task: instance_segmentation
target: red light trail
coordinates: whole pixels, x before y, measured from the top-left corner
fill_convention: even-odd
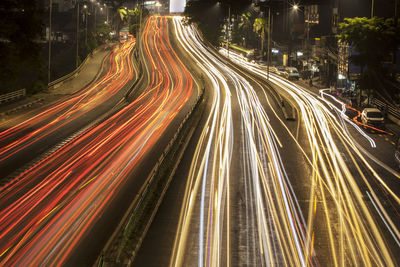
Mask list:
[[[194,93],[193,79],[169,43],[167,21],[167,17],[151,17],[145,26],[143,37],[143,49],[151,77],[148,86],[138,98],[104,122],[90,129],[0,189],[0,265],[46,265],[61,264],[68,259],[78,244],[101,216],[104,210],[127,182],[130,176],[143,157],[155,144]]]

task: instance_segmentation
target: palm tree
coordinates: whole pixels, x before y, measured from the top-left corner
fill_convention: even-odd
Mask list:
[[[262,58],[264,55],[264,45],[266,29],[268,32],[268,22],[266,18],[256,18],[256,19],[253,25],[253,31],[256,33],[260,34],[261,38],[261,52]]]
[[[252,15],[251,12],[245,12],[247,13],[243,13],[240,18],[241,22],[239,23],[238,27],[240,30],[245,36],[245,40],[249,40],[249,34],[251,31],[251,19]],[[246,43],[244,45],[246,48]]]
[[[119,40],[119,31],[121,30],[122,26],[122,25],[126,23],[128,18],[128,11],[127,9],[123,7],[124,0],[110,0],[112,1],[107,1],[107,3],[111,10],[112,16],[112,27],[113,29],[116,33],[118,37],[117,37]]]

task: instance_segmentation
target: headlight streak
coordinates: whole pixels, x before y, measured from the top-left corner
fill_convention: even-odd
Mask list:
[[[283,147],[269,123],[268,118],[251,85],[242,77],[224,65],[218,57],[203,45],[193,28],[181,26],[180,18],[175,18],[177,35],[181,35],[181,39],[188,43],[187,48],[193,58],[209,77],[214,86],[211,112],[203,129],[191,166],[178,226],[178,233],[176,237],[170,266],[179,266],[193,263],[190,258],[185,248],[193,246],[191,241],[189,245],[188,236],[194,232],[188,232],[195,227],[193,219],[196,208],[195,198],[199,199],[198,262],[198,266],[209,266],[230,265],[229,256],[229,240],[225,242],[225,247],[221,247],[223,235],[229,237],[229,210],[225,215],[225,209],[229,208],[229,170],[232,146],[232,140],[225,137],[233,135],[231,123],[232,117],[230,104],[220,106],[221,101],[224,105],[229,99],[227,80],[233,83],[238,100],[242,119],[243,138],[244,154],[244,182],[249,186],[244,192],[252,196],[250,201],[254,203],[245,210],[255,211],[248,215],[252,218],[256,218],[257,236],[248,237],[247,243],[257,241],[261,250],[253,256],[260,258],[256,261],[263,265],[285,264],[290,266],[299,265],[305,266],[316,262],[313,256],[306,256],[304,253],[308,245],[306,230],[302,227],[301,216],[298,205],[293,197],[291,186],[287,184],[288,180],[278,152],[278,147]],[[226,260],[220,258],[221,251],[226,251],[227,256]],[[225,99],[219,98],[220,92],[225,93]],[[216,168],[222,171],[225,167],[226,172],[216,172]],[[229,119],[221,115],[226,111]],[[222,224],[226,217],[227,224]],[[227,121],[231,126],[225,127]],[[208,210],[208,217],[206,221],[206,214]],[[216,158],[216,154],[222,155]]]
[[[154,74],[147,89],[135,100],[104,122],[92,128],[0,189],[0,265],[60,265],[68,259],[85,236],[102,215],[104,211],[128,181],[133,172],[145,155],[150,150],[172,121],[193,95],[194,90],[192,77],[170,45],[168,38],[167,17],[152,17],[148,19],[143,37],[145,58],[153,63],[152,67],[156,67],[159,71]],[[130,68],[131,64],[127,63],[123,68]],[[153,25],[160,25],[156,29]]]
[[[359,184],[361,181],[367,186],[374,198],[373,205],[398,245],[399,232],[389,216],[375,193],[380,188],[370,185],[370,180],[377,182],[384,187],[396,203],[400,204],[398,195],[389,188],[385,182],[375,171],[360,152],[362,148],[353,139],[347,131],[342,122],[337,120],[333,114],[317,99],[300,87],[272,75],[269,79],[292,97],[300,108],[311,150],[312,159],[308,159],[306,153],[301,149],[313,169],[312,188],[310,195],[310,203],[308,223],[308,232],[314,234],[312,227],[315,219],[317,203],[316,187],[319,186],[319,192],[321,193],[325,216],[328,224],[332,258],[335,266],[340,265],[360,263],[367,266],[376,265],[391,266],[395,265],[380,229],[372,215],[372,209],[366,205],[363,195],[359,188]],[[251,65],[240,59],[239,63],[245,66],[259,76],[266,77],[265,71]],[[328,194],[334,201],[339,218],[334,218],[329,210],[327,200]],[[350,158],[351,163],[347,163],[342,156],[344,156],[333,141],[335,135]],[[331,222],[339,222],[338,232],[340,240],[335,240],[334,235],[330,227]],[[341,115],[339,119],[344,119],[358,130],[355,124]],[[362,168],[368,170],[372,175],[366,177]],[[341,112],[338,108],[328,103],[329,107]],[[398,177],[397,173],[389,168],[389,172]],[[351,165],[355,167],[353,172],[347,167]],[[346,248],[350,251],[346,257],[344,252]],[[356,175],[362,178],[356,182]],[[294,138],[286,126],[289,135]],[[368,136],[364,135],[372,143]],[[300,144],[296,142],[300,149]]]
[[[212,111],[207,119],[206,125],[202,132],[200,140],[195,152],[195,156],[191,166],[187,186],[185,193],[185,202],[181,211],[179,228],[178,230],[181,234],[175,241],[171,265],[178,266],[182,265],[183,259],[185,252],[185,244],[189,229],[189,227],[194,205],[193,201],[196,197],[201,182],[200,204],[201,208],[200,214],[198,243],[199,249],[198,262],[199,266],[209,265],[218,266],[220,261],[219,248],[221,244],[223,217],[225,213],[225,206],[229,207],[229,187],[227,190],[227,184],[229,184],[229,172],[232,144],[232,122],[230,92],[225,81],[216,69],[208,60],[204,55],[205,47],[201,51],[194,49],[193,40],[188,39],[183,34],[183,29],[181,19],[175,17],[174,20],[176,33],[182,43],[184,42],[186,50],[204,71],[211,81],[214,89],[212,99]],[[206,221],[206,188],[210,188],[208,206],[208,216]],[[227,235],[227,262],[229,265],[229,235]],[[226,209],[227,219],[226,225],[229,225],[229,208]],[[217,178],[206,179],[211,176]],[[220,83],[222,87],[220,90]]]
[[[400,234],[397,229],[394,225],[383,207],[378,207],[379,203],[374,200],[376,198],[371,196],[368,191],[366,193],[371,201],[371,202],[375,208],[382,220],[385,224],[393,238],[399,247],[400,247],[400,242],[399,240]]]

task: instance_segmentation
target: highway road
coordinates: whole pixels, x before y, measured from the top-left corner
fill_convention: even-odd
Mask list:
[[[13,119],[21,122],[11,127],[7,127],[14,122],[7,121],[0,124],[0,181],[14,171],[21,168],[27,163],[33,160],[41,154],[80,130],[88,125],[104,114],[111,111],[113,107],[117,104],[132,85],[137,74],[132,63],[132,52],[135,45],[135,39],[131,35],[128,40],[122,44],[115,46],[105,59],[102,73],[97,80],[94,81],[86,87],[71,95],[65,96],[56,102]]]
[[[52,154],[27,170],[0,189],[0,265],[89,265],[93,264],[114,229],[145,181],[152,168],[175,132],[180,122],[190,109],[199,93],[194,80],[170,44],[167,17],[153,16],[147,20],[141,40],[140,48],[148,77],[148,83],[146,87],[138,89],[138,97],[106,120],[92,127]]]
[[[207,115],[195,134],[196,140],[192,141],[176,176],[134,261],[134,266],[205,266],[357,266],[394,266],[399,264],[397,255],[400,251],[399,218],[399,174],[371,153],[377,145],[373,138],[355,123],[346,117],[345,105],[328,95],[320,96],[275,75],[271,74],[268,82],[266,70],[262,67],[248,62],[239,56],[230,53],[230,59],[239,65],[232,65],[223,57],[205,45],[193,27],[183,26],[179,18],[174,18],[176,34],[187,43],[187,54],[202,68],[210,83]],[[286,121],[277,93],[295,109],[296,121]]]
[[[360,124],[350,119],[346,114],[346,105],[324,90],[320,91],[322,97],[313,94],[303,88],[274,75],[270,76],[271,83],[291,96],[291,101],[295,101],[307,138],[302,141],[297,139],[306,159],[312,169],[311,177],[307,180],[311,183],[308,212],[307,227],[311,237],[329,248],[329,253],[323,257],[332,261],[334,265],[353,265],[358,262],[365,266],[392,266],[399,263],[395,256],[399,251],[399,233],[398,229],[399,221],[399,173],[388,166],[394,158],[390,148],[385,150],[390,155],[379,159],[373,155],[378,151],[376,138],[370,136],[370,131],[360,128]],[[326,226],[329,238],[321,240],[318,236],[318,226],[314,228],[314,222],[318,225],[321,221]],[[267,75],[265,70],[247,63],[246,68],[265,79]],[[238,63],[245,64],[241,58],[235,58]],[[318,251],[318,247],[311,243],[311,247]]]

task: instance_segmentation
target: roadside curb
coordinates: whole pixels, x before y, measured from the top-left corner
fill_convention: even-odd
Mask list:
[[[40,98],[38,99],[37,99],[28,103],[18,106],[14,108],[1,113],[0,112],[0,117],[5,117],[3,116],[9,115],[20,110],[30,107],[33,105],[38,103],[44,101],[44,98]]]

